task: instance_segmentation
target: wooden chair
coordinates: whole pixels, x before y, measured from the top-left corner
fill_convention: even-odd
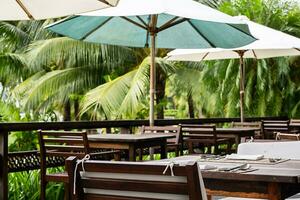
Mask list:
[[[300,122],[300,119],[291,119],[290,122],[289,127],[290,125],[290,132],[293,133],[300,133],[300,124],[299,126]]]
[[[279,132],[284,132],[288,133],[289,131],[289,120],[263,120],[262,122],[262,126],[264,139],[275,139],[276,133]]]
[[[260,130],[255,131],[255,134],[254,139],[261,139],[263,138],[262,129],[262,122],[232,122],[232,127],[240,127],[253,128],[257,128]]]
[[[299,141],[300,139],[300,134],[286,133],[277,132],[276,136],[276,140],[286,140]]]
[[[40,174],[41,172],[41,188],[40,199],[45,200],[46,196],[46,186],[48,182],[63,182],[68,189],[68,180],[67,173],[62,172],[62,173],[47,174],[47,160],[52,157],[61,157],[66,158],[70,156],[76,156],[79,158],[83,158],[86,154],[90,154],[92,156],[105,156],[115,154],[111,151],[107,152],[103,152],[91,153],[91,149],[89,147],[88,142],[87,135],[86,131],[81,132],[77,131],[46,131],[38,130],[39,136],[40,153],[40,157],[41,163],[40,162],[41,169]],[[66,192],[66,198],[68,195]]]
[[[84,161],[84,171],[82,168],[82,164],[77,164],[78,170],[75,171],[76,164],[79,161],[74,157],[69,157],[66,161],[66,168],[68,172],[70,185],[70,193],[72,193],[72,200],[84,199],[87,200],[139,200],[143,199],[148,200],[164,200],[168,199],[179,200],[202,200],[202,195],[198,170],[197,163],[193,162],[183,166],[174,165],[173,170],[175,176],[170,176],[171,173],[169,168],[164,176],[163,172],[167,168],[167,164],[136,163],[130,162],[116,162],[94,161]],[[76,172],[76,180],[74,181],[75,176],[74,175]],[[74,192],[74,185],[75,183],[75,195]]]
[[[212,153],[212,145],[214,148],[214,153],[216,154],[220,153],[219,145],[226,144],[227,148],[226,153],[230,153],[232,143],[231,138],[221,138],[217,136],[216,127],[215,125],[206,125],[186,124],[181,124],[182,127],[182,131],[188,133],[186,136],[186,139],[183,140],[188,144],[189,154],[193,154],[194,152],[194,146],[197,145],[208,147],[209,151],[209,153]]]
[[[181,126],[142,126],[141,130],[141,134],[172,134],[176,137],[174,138],[167,139],[167,151],[169,152],[174,151],[176,156],[179,156],[179,151],[182,156],[183,154],[183,152],[181,147],[182,143]],[[139,159],[142,160],[141,158],[142,158],[143,151],[141,150],[139,153]],[[156,150],[157,148],[155,147],[154,149]]]

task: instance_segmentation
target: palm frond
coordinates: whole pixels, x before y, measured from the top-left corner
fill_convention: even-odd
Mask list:
[[[85,113],[90,110],[92,110],[94,115],[100,110],[109,118],[115,114],[117,112],[121,105],[129,89],[130,83],[134,76],[137,71],[138,70],[134,70],[130,72],[111,81],[97,87],[89,91],[85,96],[83,100],[82,105],[81,114]]]

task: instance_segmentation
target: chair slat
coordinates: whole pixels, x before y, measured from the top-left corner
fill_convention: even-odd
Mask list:
[[[82,139],[80,139],[74,138],[76,139],[70,138],[71,139],[67,138],[44,138],[44,142],[47,143],[52,143],[67,144],[80,144],[82,143]]]
[[[129,191],[146,192],[161,193],[165,193],[188,194],[187,187],[187,183],[177,182],[169,182],[151,181],[147,181],[142,179],[140,180],[135,180],[113,179],[94,179],[84,178],[83,176],[81,183],[83,188],[105,189],[124,190]],[[101,182],[101,184],[97,183]]]
[[[65,146],[61,145],[45,145],[45,149],[48,150],[53,150],[62,151],[66,152],[64,151],[75,152],[80,152],[85,151],[86,148],[83,146],[77,146],[63,145]]]
[[[86,171],[95,172],[117,173],[121,173],[140,174],[144,174],[153,175],[157,174],[161,175],[161,172],[165,170],[165,165],[151,165],[147,164],[139,163],[133,166],[131,164],[133,163],[129,162],[113,162],[111,163],[103,161],[94,161],[90,161],[85,163],[84,167],[85,167]],[[174,165],[173,169],[174,173],[178,176],[183,176],[186,174],[185,169]],[[101,163],[101,168],[97,167],[98,166],[93,163]],[[166,171],[166,175],[170,175],[170,171]]]

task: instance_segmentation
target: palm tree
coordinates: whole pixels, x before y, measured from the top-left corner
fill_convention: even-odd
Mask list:
[[[103,76],[112,72],[112,70],[108,73],[108,69],[112,69],[121,64],[122,55],[130,60],[131,50],[127,48],[120,48],[89,44],[83,43],[65,38],[59,38],[42,27],[52,22],[51,20],[48,21],[38,21],[0,22],[0,65],[2,93],[2,98],[12,102],[11,89],[17,86],[13,92],[18,102],[21,98],[27,110],[39,111],[48,108],[52,109],[54,105],[64,108],[64,116],[65,120],[70,120],[70,101],[74,101],[75,113],[78,112],[78,104],[79,99],[77,94],[82,95],[85,91],[105,82]],[[80,82],[78,76],[82,78]],[[117,70],[121,71],[122,67]]]
[[[293,67],[299,58],[275,58],[263,60],[246,60],[246,89],[245,93],[246,115],[249,116],[282,115],[299,116],[299,104],[299,82],[294,75],[295,70],[299,71],[298,68]],[[228,61],[205,62],[206,67],[203,69],[201,77],[201,89],[205,91],[205,95],[201,96],[202,102],[201,109],[207,111],[206,116],[214,116],[235,117],[239,116],[239,69],[237,60],[226,60]],[[294,35],[299,36],[299,27],[300,11],[298,7],[287,2],[283,2],[276,0],[269,1],[261,0],[245,1],[239,0],[223,2],[219,7],[221,11],[226,12],[232,15],[245,15],[252,20]]]
[[[137,118],[140,112],[144,110],[147,106],[145,99],[146,100],[148,96],[149,83],[149,79],[150,57],[147,57],[131,71],[108,82],[97,87],[86,94],[83,103],[82,114],[90,110],[94,110],[94,114],[98,114],[97,111],[100,111],[104,113],[106,118]],[[164,98],[164,86],[165,77],[174,70],[174,66],[170,65],[167,61],[163,59],[158,57],[156,60],[157,66],[160,76],[157,80],[161,84],[157,84],[161,90],[162,94],[158,96],[157,101],[158,105],[162,99],[160,98]],[[163,109],[157,112],[160,117],[164,115],[160,113]]]

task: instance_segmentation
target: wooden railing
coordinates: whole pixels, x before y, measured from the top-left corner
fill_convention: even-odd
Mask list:
[[[34,131],[39,129],[48,130],[56,130],[79,129],[114,128],[122,128],[121,132],[125,133],[132,127],[136,127],[149,124],[149,120],[117,120],[113,121],[91,121],[69,122],[33,122],[25,123],[21,122],[15,123],[0,123],[0,200],[8,200],[8,173],[11,172],[29,170],[38,168],[34,165],[28,165],[27,160],[29,163],[31,159],[26,159],[26,156],[31,156],[35,163],[38,159],[37,157],[38,153],[36,151],[24,152],[8,153],[8,136],[9,132],[18,131]],[[155,125],[161,126],[166,125],[189,124],[226,123],[241,120],[238,118],[205,118],[201,119],[188,119],[156,120]],[[246,121],[257,121],[266,120],[283,119],[287,119],[287,117],[267,117],[261,118],[258,117],[254,118],[247,118]],[[23,163],[19,165],[15,165],[13,159],[20,159],[24,156],[22,160]]]

